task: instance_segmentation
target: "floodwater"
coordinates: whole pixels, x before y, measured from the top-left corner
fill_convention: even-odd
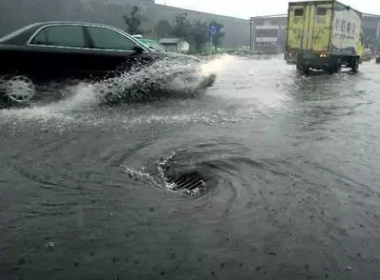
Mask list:
[[[73,92],[65,99],[29,108],[4,109],[0,111],[0,279],[51,280],[118,279],[122,280],[165,279],[353,279],[378,279],[380,272],[380,182],[378,172],[380,168],[380,86],[379,82],[380,66],[372,62],[361,64],[359,73],[317,74],[306,77],[297,75],[294,66],[286,65],[281,58],[260,60],[225,56],[204,64],[204,71],[216,71],[218,76],[214,86],[201,95],[194,96],[184,82],[177,96],[168,96],[165,100],[128,103],[110,107],[97,105],[93,85],[83,85],[69,90]],[[203,183],[196,188],[176,187],[171,181],[180,181],[184,176]]]

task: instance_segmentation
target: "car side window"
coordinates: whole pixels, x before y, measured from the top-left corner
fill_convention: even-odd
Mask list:
[[[44,45],[55,46],[68,47],[72,47],[85,48],[85,43],[82,26],[72,26],[66,25],[68,26],[50,26],[43,29],[35,36],[31,42],[31,44]]]
[[[47,37],[47,34],[46,29],[43,29],[32,39],[31,44],[40,45],[49,45]]]
[[[135,42],[115,31],[104,28],[96,27],[86,27],[92,40],[93,46],[94,48],[101,49],[124,50],[133,50],[133,47],[137,45]]]

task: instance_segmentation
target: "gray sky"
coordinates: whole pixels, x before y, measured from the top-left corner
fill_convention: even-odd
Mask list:
[[[163,4],[206,12],[237,17],[246,18],[253,16],[263,15],[280,14],[286,13],[289,0],[268,0],[260,1],[261,3],[257,0],[187,0],[154,0],[158,4]],[[358,10],[365,13],[369,13],[380,14],[380,0],[341,0],[342,3],[349,5]]]

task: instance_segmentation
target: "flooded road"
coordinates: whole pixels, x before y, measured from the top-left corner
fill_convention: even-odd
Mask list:
[[[202,96],[195,98],[169,98],[165,101],[121,105],[110,108],[93,104],[93,87],[84,85],[76,89],[73,97],[67,100],[25,109],[5,109],[0,112],[0,232],[0,279],[177,279],[377,279],[380,274],[380,187],[378,171],[380,167],[380,101],[379,66],[372,62],[362,64],[358,74],[345,73],[333,75],[321,74],[304,77],[298,76],[293,66],[286,65],[282,59],[259,60],[229,57],[223,57],[206,65],[219,73],[215,85]]]

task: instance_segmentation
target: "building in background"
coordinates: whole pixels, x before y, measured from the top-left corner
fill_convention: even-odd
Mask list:
[[[280,14],[282,15],[263,16],[250,18],[250,47],[251,53],[262,53],[267,54],[280,53],[284,52],[287,32],[287,14]],[[370,48],[372,52],[377,54],[380,50],[380,15],[364,14],[362,24],[365,44],[367,48]]]
[[[380,15],[366,14],[364,14],[363,21],[363,27],[364,39],[366,47],[371,49],[372,53],[373,54],[377,54],[380,50],[379,45],[380,47]]]

